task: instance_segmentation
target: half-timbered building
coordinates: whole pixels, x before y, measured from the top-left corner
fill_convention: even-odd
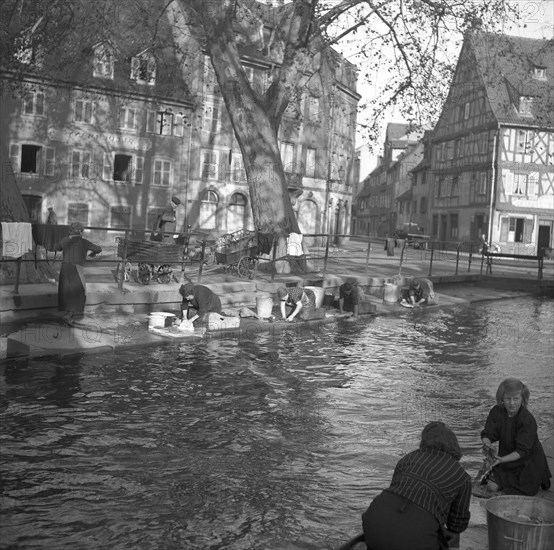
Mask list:
[[[430,225],[432,237],[440,241],[474,241],[484,234],[490,242],[497,243],[505,253],[533,254],[552,243],[554,220],[554,103],[552,91],[554,87],[554,42],[479,32],[474,32],[465,39],[447,99],[431,138],[431,194]]]

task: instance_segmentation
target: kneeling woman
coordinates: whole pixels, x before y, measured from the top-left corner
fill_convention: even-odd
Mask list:
[[[283,319],[289,322],[293,321],[295,317],[299,314],[302,309],[307,310],[315,310],[316,305],[314,292],[310,289],[299,287],[289,287],[291,288],[280,287],[277,291],[278,297],[280,301],[280,309]],[[292,307],[291,313],[287,316],[286,306]]]
[[[422,431],[419,449],[406,455],[397,463],[390,486],[374,499],[362,517],[366,545],[373,550],[441,550],[449,548],[449,543],[467,528],[470,518],[471,478],[459,463],[462,454],[455,434],[443,422],[431,422]]]
[[[220,299],[212,290],[205,286],[201,285],[193,285],[191,282],[180,286],[179,292],[182,297],[181,312],[181,320],[186,318],[196,326],[201,324],[205,315],[210,312],[221,313],[222,307]]]

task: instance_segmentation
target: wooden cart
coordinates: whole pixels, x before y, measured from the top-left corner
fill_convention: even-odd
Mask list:
[[[215,247],[215,255],[216,263],[225,265],[225,270],[238,276],[253,279],[256,273],[258,260],[257,258],[258,248],[258,241],[256,231],[240,230],[220,237],[216,242]]]

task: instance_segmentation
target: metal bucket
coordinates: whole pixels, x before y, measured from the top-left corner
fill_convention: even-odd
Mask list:
[[[523,496],[498,496],[487,501],[485,505],[487,513],[488,537],[489,550],[543,550],[552,549],[554,542],[554,502],[542,498]]]
[[[176,317],[174,314],[165,312],[154,312],[149,315],[149,328],[165,328],[170,327],[173,323]]]
[[[384,302],[393,303],[397,302],[400,297],[401,286],[391,283],[384,283],[384,293],[383,300]]]

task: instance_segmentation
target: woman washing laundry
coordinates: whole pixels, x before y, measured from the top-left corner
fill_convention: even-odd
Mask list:
[[[292,287],[290,288],[280,287],[277,292],[280,303],[280,309],[282,317],[288,322],[292,322],[301,310],[316,310],[316,300],[314,292],[310,289],[299,287]],[[287,316],[287,306],[293,309]]]
[[[83,314],[86,302],[86,283],[84,269],[87,256],[87,252],[91,252],[89,257],[93,257],[102,252],[102,248],[81,237],[85,227],[80,222],[75,222],[70,225],[68,236],[63,238],[55,247],[55,251],[62,251],[62,263],[59,280],[58,295],[58,309],[65,312],[63,316],[64,320],[70,324],[74,322],[74,316]]]

